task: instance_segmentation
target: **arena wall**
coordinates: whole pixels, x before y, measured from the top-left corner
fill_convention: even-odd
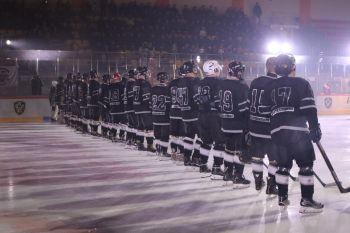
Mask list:
[[[31,122],[40,122],[47,121],[50,119],[51,109],[50,111],[49,101],[47,97],[39,96],[17,96],[15,97],[0,97],[0,123],[8,123]]]

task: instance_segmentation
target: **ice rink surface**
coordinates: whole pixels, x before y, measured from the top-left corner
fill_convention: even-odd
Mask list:
[[[107,140],[79,134],[63,125],[51,124],[0,124],[0,233],[40,233],[44,232],[67,233],[89,232],[108,233],[140,232],[159,233],[185,233],[189,232],[212,233],[234,232],[257,233],[317,233],[350,233],[350,194],[341,194],[336,187],[324,188],[315,180],[315,199],[326,204],[323,213],[312,215],[299,215],[300,188],[299,183],[290,180],[290,196],[291,204],[286,211],[280,211],[276,197],[267,197],[264,192],[258,193],[253,186],[247,189],[234,190],[222,181],[212,181],[208,178],[203,178],[196,169],[177,165],[171,161],[161,161],[148,153],[125,149],[124,144],[114,143]],[[338,175],[344,186],[350,186],[350,116],[337,116],[335,117],[320,117],[321,127],[323,131],[322,143]],[[316,146],[317,158],[314,171],[327,183],[334,182],[330,173]],[[247,164],[244,175],[252,181],[251,166]],[[295,166],[291,173],[296,176],[298,170]]]

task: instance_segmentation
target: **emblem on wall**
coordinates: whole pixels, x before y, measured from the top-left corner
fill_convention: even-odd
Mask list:
[[[14,104],[14,109],[17,115],[20,115],[24,113],[26,105],[25,102],[21,101],[16,101]]]
[[[330,107],[331,109],[332,103],[332,98],[331,97],[327,97],[324,99],[324,103],[325,107],[329,109]]]

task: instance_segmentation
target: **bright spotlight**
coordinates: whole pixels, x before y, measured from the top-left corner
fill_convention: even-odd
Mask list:
[[[196,59],[197,63],[200,63],[201,59],[200,56],[197,56]]]
[[[276,54],[280,52],[280,44],[275,41],[272,41],[268,43],[267,47],[267,51],[272,54]]]
[[[6,45],[8,45],[8,46],[12,44],[12,41],[10,40],[6,40]]]
[[[282,44],[281,47],[281,52],[284,53],[291,53],[292,51],[292,47],[290,43],[286,42]]]

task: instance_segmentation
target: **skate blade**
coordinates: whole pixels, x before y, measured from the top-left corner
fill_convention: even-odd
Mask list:
[[[223,179],[223,177],[218,175],[212,175],[211,173],[210,179],[214,181],[222,181]]]
[[[201,178],[210,178],[211,176],[211,174],[205,174],[201,175]]]
[[[247,184],[233,184],[233,189],[243,189],[251,187],[250,186],[249,184],[245,185]]]
[[[308,214],[319,213],[323,212],[323,208],[318,209],[310,207],[307,207],[301,206],[299,210],[299,213],[304,214]]]

